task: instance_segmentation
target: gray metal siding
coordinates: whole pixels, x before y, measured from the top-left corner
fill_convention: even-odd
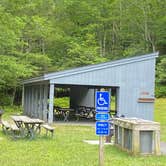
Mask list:
[[[24,89],[24,114],[28,115],[28,116],[42,119],[46,120],[47,108],[48,92],[48,85],[40,84],[42,85],[25,86]]]
[[[94,89],[90,89],[85,87],[73,87],[75,88],[71,88],[70,91],[70,101],[71,107],[76,108],[78,106],[85,106],[94,107],[95,99],[95,91]]]

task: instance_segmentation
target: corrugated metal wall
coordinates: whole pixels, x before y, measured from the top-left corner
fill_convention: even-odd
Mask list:
[[[27,86],[24,86],[24,105],[23,103],[24,109],[24,114],[25,114],[31,117],[43,119],[43,120],[47,121],[47,112],[48,94],[48,85],[31,85]]]

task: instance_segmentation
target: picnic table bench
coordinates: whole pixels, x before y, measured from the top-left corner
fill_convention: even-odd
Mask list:
[[[2,129],[4,133],[5,132],[6,133],[10,128],[11,127],[9,122],[3,120],[1,121],[2,125]]]
[[[15,124],[12,124],[7,121],[4,121],[3,119],[2,124],[2,129],[5,134],[8,134],[6,133],[10,131],[10,133],[11,131],[14,139],[16,137],[16,133],[18,137],[18,132],[19,134],[20,130]]]
[[[51,126],[47,124],[43,124],[42,126],[45,130],[46,128],[46,135],[48,134],[48,130],[51,134],[53,138],[54,131],[54,127]]]
[[[58,115],[62,115],[63,116],[63,120],[66,121],[70,120],[69,119],[70,114],[74,112],[74,109],[72,108],[67,108],[55,107],[54,109],[56,110]]]

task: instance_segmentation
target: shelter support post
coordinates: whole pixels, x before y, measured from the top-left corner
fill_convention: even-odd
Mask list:
[[[32,87],[32,93],[31,100],[32,98],[31,107],[31,117],[35,117],[34,110],[34,103],[35,105],[34,98],[34,89],[35,89],[33,85]]]
[[[24,84],[22,87],[22,107],[24,107],[24,97],[25,99],[24,94]]]
[[[28,85],[28,102],[27,109],[28,107],[27,111],[28,109],[27,115],[30,116],[30,87]]]
[[[46,85],[48,84],[44,85],[44,93],[43,106],[43,120],[46,121],[47,121],[47,107],[48,93],[48,85]]]
[[[43,101],[42,103],[43,95],[43,85],[40,85],[39,88],[39,119],[43,119]]]
[[[54,95],[54,84],[50,84],[50,88],[49,99],[49,110],[48,119],[48,123],[53,123],[53,109]]]
[[[24,114],[28,113],[27,112],[27,93],[26,86],[24,86],[24,98],[23,96],[24,100],[23,102]]]

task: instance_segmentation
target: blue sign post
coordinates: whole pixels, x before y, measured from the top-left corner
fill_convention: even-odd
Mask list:
[[[96,117],[95,115],[96,120],[100,120],[96,122],[96,135],[98,135],[100,136],[99,143],[99,165],[102,166],[104,165],[104,137],[102,136],[108,136],[110,131],[110,128],[108,120],[110,119],[110,117],[108,113],[109,112],[110,102],[110,96],[109,92],[103,91],[98,91],[100,92],[96,92]]]

